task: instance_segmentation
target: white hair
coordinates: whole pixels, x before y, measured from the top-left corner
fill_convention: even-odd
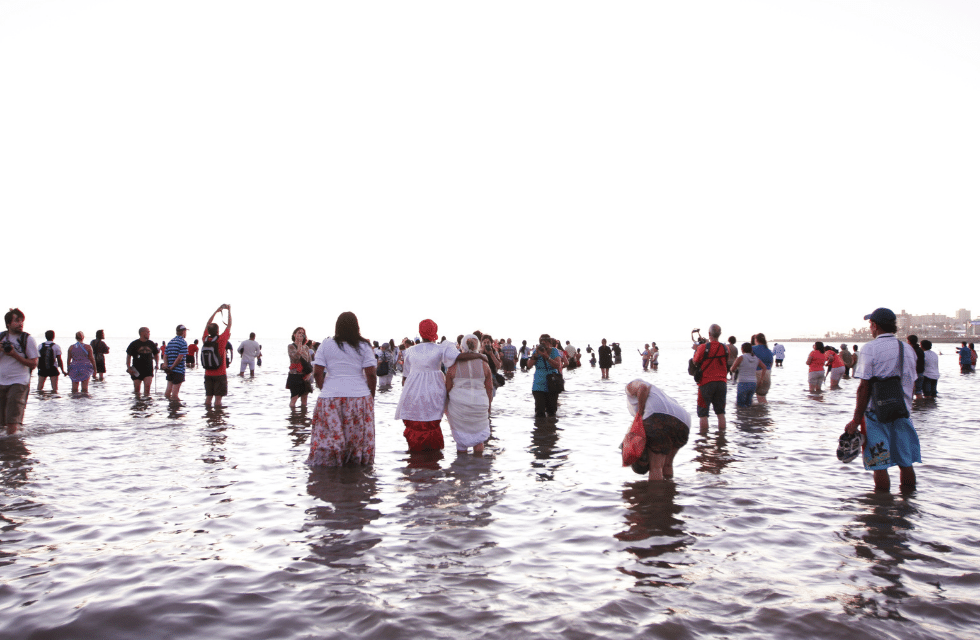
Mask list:
[[[462,338],[461,348],[464,353],[470,352],[471,353],[478,353],[480,346],[480,341],[478,337],[474,334],[467,334]],[[475,344],[472,348],[469,344],[470,340],[474,341]]]

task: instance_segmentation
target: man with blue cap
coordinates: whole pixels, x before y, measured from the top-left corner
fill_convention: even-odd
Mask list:
[[[903,490],[915,489],[916,478],[912,463],[921,463],[919,440],[911,420],[913,385],[916,378],[916,354],[910,345],[896,339],[897,317],[889,308],[879,308],[865,316],[874,339],[861,350],[862,356],[854,370],[854,377],[860,379],[853,418],[845,427],[846,432],[853,435],[860,426],[867,439],[863,455],[865,469],[873,471],[876,491],[888,491],[890,487],[888,468],[898,465],[900,469],[900,485]]]

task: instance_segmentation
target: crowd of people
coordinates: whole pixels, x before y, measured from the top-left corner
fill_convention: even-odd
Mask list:
[[[334,335],[320,344],[309,339],[303,326],[294,329],[287,350],[289,365],[286,383],[292,408],[305,409],[314,384],[319,392],[312,420],[309,465],[372,464],[374,457],[374,399],[377,389],[389,388],[398,372],[403,386],[394,418],[403,422],[407,448],[414,453],[444,449],[441,419],[446,416],[457,452],[480,455],[490,434],[490,414],[496,391],[505,381],[500,372],[531,371],[535,418],[554,418],[564,383],[563,372],[582,366],[582,350],[543,333],[531,348],[475,331],[451,341],[438,337],[438,325],[429,318],[419,324],[419,339],[373,344],[361,336],[357,316],[347,311],[337,318]],[[853,420],[846,426],[849,434],[860,428],[865,438],[865,467],[875,472],[875,487],[888,488],[887,467],[899,465],[903,488],[916,484],[912,463],[919,462],[918,440],[910,416],[912,398],[937,397],[938,357],[929,341],[910,335],[904,344],[895,339],[895,314],[882,307],[867,316],[874,338],[859,354],[858,346],[837,348],[816,342],[807,358],[809,391],[818,393],[827,377],[833,390],[853,372],[861,381]],[[59,374],[71,378],[73,392],[87,392],[90,378],[103,380],[109,348],[100,329],[88,345],[81,330],[67,351],[67,363],[50,329],[40,347],[23,329],[24,313],[12,308],[5,316],[6,331],[0,334],[0,410],[9,435],[16,432],[23,419],[32,369],[38,368],[38,391],[48,384],[57,392]],[[200,363],[204,369],[205,405],[219,407],[227,393],[227,368],[230,364],[231,306],[224,303],[208,318],[200,341],[186,342],[188,327],[178,324],[174,338],[158,347],[146,326],[126,349],[126,367],[137,395],[148,395],[155,370],[166,372],[166,398],[176,403],[188,368]],[[770,351],[765,334],[757,333],[739,347],[733,335],[723,344],[720,325],[712,324],[705,339],[698,333],[689,367],[697,385],[697,414],[702,432],[707,431],[709,414],[713,409],[720,431],[726,429],[725,410],[729,375],[736,386],[736,406],[767,403],[772,367],[782,367],[786,349],[777,343]],[[671,478],[673,457],[687,441],[692,416],[652,383],[637,378],[626,385],[630,413],[641,413],[648,447],[633,469],[655,480]],[[877,381],[890,377],[901,380],[909,411],[895,420],[883,420],[875,408]],[[599,367],[602,379],[608,379],[610,367],[623,361],[619,344],[602,339],[599,348],[586,347],[590,365]],[[242,377],[261,363],[262,349],[253,332],[239,347]],[[965,342],[957,351],[963,373],[975,371],[976,351]],[[659,366],[659,350],[653,341],[640,352],[644,372]]]

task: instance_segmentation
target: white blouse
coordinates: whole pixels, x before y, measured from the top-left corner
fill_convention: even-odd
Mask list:
[[[448,368],[454,363],[459,353],[454,343],[448,341],[443,343],[422,343],[411,347],[404,352],[403,374],[405,381],[395,414],[395,420],[429,421],[442,420],[446,399],[445,377],[440,368],[443,365]]]
[[[325,338],[316,353],[314,364],[324,366],[325,379],[319,398],[344,397],[365,397],[371,395],[364,373],[364,368],[377,366],[372,347],[367,343],[361,343],[360,349],[356,350],[345,342],[341,348],[332,338]]]

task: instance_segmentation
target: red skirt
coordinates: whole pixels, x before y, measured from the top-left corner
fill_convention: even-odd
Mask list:
[[[440,450],[444,448],[444,443],[443,436],[440,425],[441,420],[429,421],[421,421],[403,420],[406,427],[403,434],[407,441],[410,452],[417,452],[431,450]]]

